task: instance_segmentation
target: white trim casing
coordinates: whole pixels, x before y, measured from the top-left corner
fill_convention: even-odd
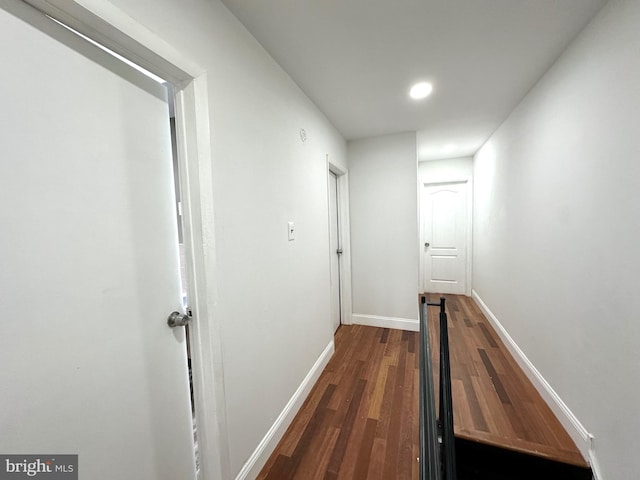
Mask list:
[[[179,89],[202,74],[206,71],[148,29],[137,22],[107,0],[23,0],[43,12],[151,72],[172,83]]]
[[[331,341],[320,355],[302,382],[272,426],[268,431],[236,477],[236,480],[243,480],[256,478],[259,473],[283,436],[304,402],[334,353],[334,343],[332,339]]]
[[[419,331],[419,320],[415,319],[410,319],[361,314],[352,314],[352,323],[360,325],[385,328],[413,331]]]
[[[227,431],[225,394],[220,326],[215,311],[215,269],[213,215],[213,190],[211,180],[208,104],[206,75],[201,75],[176,94],[176,120],[178,151],[180,174],[183,208],[184,235],[188,282],[188,298],[194,318],[190,330],[196,423],[198,431],[199,462],[202,479],[228,478],[230,474],[229,449]]]
[[[352,314],[351,266],[351,258],[349,202],[349,188],[348,171],[346,171],[328,161],[328,170],[336,175],[339,201],[338,200],[339,236],[339,241],[340,247],[343,251],[340,261],[340,288],[341,310],[341,320],[343,324],[351,324]]]
[[[204,69],[152,32],[106,0],[24,0],[29,4],[173,84],[175,93],[178,161],[182,194],[188,295],[194,318],[190,331],[196,419],[200,462],[200,479],[207,480],[231,478],[228,443],[220,335],[220,327],[216,314],[215,243],[213,211],[214,203],[211,179],[211,152],[207,77]]]
[[[473,289],[472,296],[476,303],[490,322],[498,335],[520,367],[563,426],[585,458],[589,461],[595,480],[602,478],[599,472],[599,468],[593,445],[594,437],[590,434],[560,397],[519,347],[497,318],[480,297],[477,292]]]
[[[596,457],[594,448],[590,448],[589,451],[588,460],[592,470],[593,480],[604,480],[598,461]]]

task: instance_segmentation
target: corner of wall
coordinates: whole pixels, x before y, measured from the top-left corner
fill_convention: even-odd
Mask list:
[[[420,331],[418,319],[412,319],[389,317],[374,315],[360,314],[354,313],[352,316],[352,324],[383,328],[387,328],[394,329],[412,331]]]

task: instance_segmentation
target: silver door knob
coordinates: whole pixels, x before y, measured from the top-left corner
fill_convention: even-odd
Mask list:
[[[430,243],[429,242],[425,242],[424,246],[427,247],[431,246],[430,245]]]
[[[173,328],[187,325],[190,320],[191,320],[191,316],[175,311],[168,316],[167,322],[168,325]]]

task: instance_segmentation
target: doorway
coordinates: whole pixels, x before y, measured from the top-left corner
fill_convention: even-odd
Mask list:
[[[329,230],[330,234],[330,255],[331,261],[330,265],[331,277],[331,315],[333,331],[337,331],[342,322],[341,305],[341,275],[340,268],[341,258],[343,251],[341,247],[340,236],[341,238],[339,209],[340,201],[338,187],[338,176],[330,170],[329,175],[329,210],[330,226]]]
[[[181,308],[179,312],[191,317],[192,313],[190,308],[188,295],[189,287],[187,272],[187,254],[185,246],[184,229],[182,212],[180,163],[178,155],[178,139],[176,123],[175,91],[173,85],[134,62],[116,53],[102,44],[87,37],[66,24],[54,19],[54,21],[74,34],[146,76],[166,89],[166,101],[168,112],[168,126],[170,135],[173,182],[173,199],[175,207],[175,215],[177,230],[177,239],[180,285]],[[186,364],[188,372],[190,405],[192,421],[196,475],[199,475],[199,457],[197,431],[195,413],[195,398],[194,394],[191,340],[189,332],[191,324],[187,323],[184,327],[186,339],[185,345],[186,349]]]
[[[334,333],[341,325],[348,325],[352,324],[351,274],[349,200],[349,175],[346,170],[330,162],[327,155],[327,165],[328,185],[327,190],[329,215],[329,222],[330,286],[331,310],[331,322]]]
[[[107,12],[98,5],[75,2],[55,2],[47,0],[25,0],[25,3],[11,0],[0,0],[0,13],[5,10],[18,18],[25,19],[38,29],[49,29],[53,19],[71,26],[78,31],[105,44],[118,53],[139,63],[152,72],[178,86],[175,93],[177,142],[182,194],[183,234],[187,262],[186,269],[190,294],[189,305],[194,317],[191,327],[190,340],[191,353],[195,358],[193,376],[200,451],[206,451],[208,455],[202,455],[200,467],[202,478],[225,478],[229,476],[229,451],[227,443],[222,440],[226,438],[226,410],[224,400],[224,392],[221,387],[222,369],[221,347],[219,337],[216,333],[219,325],[212,306],[214,302],[215,265],[206,254],[204,245],[213,243],[214,230],[209,211],[214,202],[210,170],[211,155],[209,121],[208,81],[206,71],[186,55],[179,53],[124,12],[114,7]],[[189,448],[190,441],[181,438],[167,455],[157,455],[160,461],[147,463],[140,461],[144,456],[138,450],[145,448],[150,449],[160,447],[159,439],[165,438],[165,425],[179,412],[181,416],[184,412],[183,407],[171,409],[162,416],[162,410],[168,407],[173,397],[149,388],[147,394],[154,404],[129,424],[133,427],[159,414],[161,419],[149,425],[156,433],[143,440],[139,436],[147,434],[147,429],[135,428],[125,438],[131,447],[128,451],[141,464],[158,469],[167,462],[171,464],[162,473],[138,476],[160,478],[186,478],[190,475],[172,474],[179,465],[192,463],[193,450]],[[79,319],[88,312],[93,313],[95,309],[82,307],[83,298],[76,292],[75,300],[64,305],[60,312],[69,311],[69,319]],[[53,132],[66,133],[61,120],[71,116],[64,106],[54,112],[49,123]],[[164,318],[160,323],[148,322],[153,327],[160,325],[164,341],[182,342],[176,330],[167,329],[165,308],[161,307]],[[160,246],[157,238],[150,238],[144,249],[140,244],[137,253],[156,253]],[[131,145],[136,138],[134,129],[120,129],[121,133],[131,134],[120,143],[108,146],[116,148],[120,145]],[[172,309],[178,309],[181,304],[179,285],[175,295],[152,295],[158,299],[174,298]],[[28,109],[22,108],[18,117],[44,118],[45,112],[39,107],[34,115]],[[50,93],[48,98],[55,98],[59,96],[51,83],[39,88],[33,88],[34,92]],[[154,365],[165,365],[166,361],[129,362],[137,368]],[[83,451],[96,452],[100,450],[99,445],[90,441],[83,443]],[[22,61],[30,60],[29,56],[13,45],[7,45],[7,51],[15,50]],[[69,148],[78,149],[81,138],[80,133],[66,143]],[[132,321],[128,309],[124,309],[113,318]],[[75,327],[67,330],[74,336],[85,326],[84,322],[76,322]],[[56,186],[54,182],[61,174],[58,168],[44,193]],[[126,199],[113,193],[105,197],[114,202],[120,202]],[[69,202],[65,207],[81,207],[88,208],[88,203]],[[144,264],[144,268],[164,265],[164,261],[152,261]],[[63,156],[58,156],[52,150],[49,156],[53,166]],[[32,125],[31,120],[16,139],[25,138],[25,134]],[[119,240],[128,236],[123,228],[113,238]],[[85,358],[83,351],[71,352],[78,361]],[[151,188],[150,184],[133,192],[141,195]],[[176,258],[175,241],[171,252],[164,257]],[[163,368],[160,377],[165,378],[173,372]],[[114,323],[104,322],[105,327],[116,331]],[[190,414],[188,423],[189,437],[193,435]],[[179,387],[168,391],[184,392],[184,382]],[[117,426],[108,422],[109,432],[115,431]],[[42,435],[32,435],[41,442],[47,441]],[[19,308],[21,301],[19,296],[12,299]],[[109,377],[115,375],[115,364],[109,370]],[[100,192],[96,188],[87,198],[92,198]],[[142,357],[149,352],[145,349],[137,349]],[[171,436],[175,439],[179,429],[171,430]],[[86,77],[78,75],[74,79],[89,81]],[[176,226],[167,224],[165,234]],[[39,397],[46,399],[49,393],[40,392]],[[95,465],[101,465],[105,460],[103,455]],[[5,355],[11,355],[8,349],[0,348]],[[62,224],[61,220],[54,225],[59,231]],[[175,455],[183,455],[180,462],[175,461]],[[20,311],[20,316],[24,324],[25,311]],[[147,343],[152,342],[153,338],[141,337]],[[107,127],[117,126],[119,122],[110,122]],[[96,123],[91,116],[85,124]],[[134,162],[130,166],[135,170],[140,164]],[[119,102],[110,102],[109,107],[118,106]],[[77,165],[84,166],[87,160],[80,160]],[[130,262],[119,265],[129,265],[134,269],[136,265]],[[87,53],[87,47],[79,47],[80,51]],[[165,354],[174,348],[161,349]],[[13,169],[18,167],[11,162],[7,162]],[[116,71],[122,71],[122,66],[115,66]],[[50,65],[52,61],[48,59],[42,63]],[[37,175],[40,170],[34,169],[31,173]],[[184,362],[178,368],[185,371]],[[133,324],[128,330],[137,331]],[[37,12],[26,4],[36,6]],[[82,426],[88,430],[90,426],[86,423]],[[28,424],[37,424],[32,418]],[[13,90],[15,97],[20,88]],[[62,135],[53,138],[70,138]],[[32,77],[42,79],[41,74]],[[131,396],[126,402],[134,402]],[[13,338],[14,347],[19,345]],[[61,415],[52,415],[53,420]],[[20,196],[27,195],[25,189]],[[1,241],[9,237],[0,236]],[[18,444],[13,441],[12,449]],[[146,201],[147,205],[157,203]],[[43,238],[43,231],[37,234]],[[14,120],[10,125],[19,124]],[[114,294],[106,290],[102,293]],[[89,347],[94,342],[86,342]],[[131,85],[139,83],[136,79]],[[64,328],[58,324],[59,331]],[[172,210],[167,218],[171,219]],[[12,131],[8,127],[5,133]],[[28,291],[34,291],[35,285]],[[11,440],[5,435],[4,440]],[[114,175],[118,172],[108,172]],[[70,270],[66,268],[59,272]],[[53,326],[55,321],[50,319]]]
[[[182,201],[181,184],[177,142],[177,135],[175,113],[175,105],[173,87],[167,83],[166,85],[168,92],[168,103],[170,119],[170,130],[174,180],[175,198],[175,217],[177,222],[180,276],[182,311],[191,318],[192,314],[189,304],[189,287],[187,271],[187,254],[185,246],[184,230],[182,208]],[[191,326],[189,322],[185,326],[188,376],[191,407],[196,474],[199,475],[200,455],[198,445],[198,437],[197,424],[195,414],[195,400],[193,376],[193,365],[192,342],[190,332]]]
[[[422,291],[426,293],[447,293],[468,295],[470,287],[470,239],[471,227],[469,181],[440,183],[426,183],[421,186],[421,251]]]

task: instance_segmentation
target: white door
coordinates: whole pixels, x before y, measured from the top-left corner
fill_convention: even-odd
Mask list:
[[[0,1],[0,58],[3,70],[0,80],[3,101],[0,122],[0,259],[0,288],[2,316],[0,335],[0,454],[79,454],[79,478],[95,480],[195,479],[195,467],[184,328],[170,329],[165,322],[169,313],[181,307],[176,221],[168,113],[164,88],[86,43],[18,1]]]
[[[467,182],[433,185],[424,185],[421,198],[423,266],[423,292],[466,294],[468,209],[467,198]]]
[[[329,173],[329,199],[330,221],[330,243],[331,273],[331,311],[334,333],[341,324],[341,309],[340,286],[340,254],[338,203],[337,176],[332,172]]]

